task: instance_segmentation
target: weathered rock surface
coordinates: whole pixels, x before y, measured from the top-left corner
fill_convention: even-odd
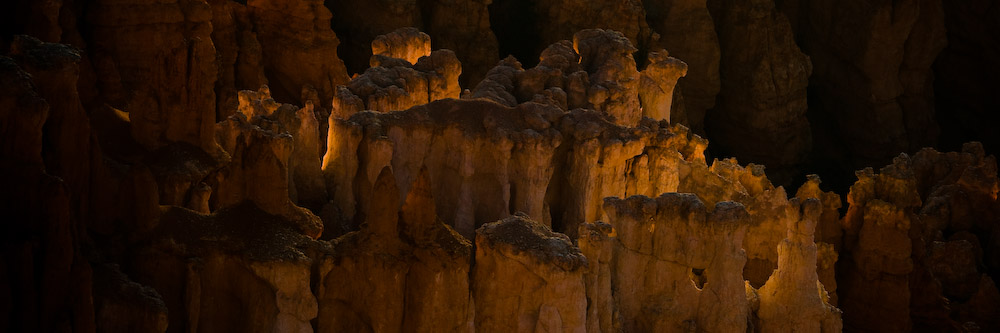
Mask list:
[[[887,164],[897,152],[911,152],[937,142],[938,126],[935,120],[932,64],[947,43],[942,1],[911,0],[890,2],[842,1],[787,1],[791,17],[803,23],[797,31],[802,48],[812,61],[814,68],[810,81],[810,111],[817,122],[813,123],[818,154],[847,170]]]
[[[317,315],[317,301],[310,289],[311,259],[305,255],[314,242],[299,231],[295,223],[257,208],[253,203],[246,203],[222,209],[211,215],[204,215],[178,207],[164,208],[153,229],[139,237],[129,259],[129,268],[136,280],[159,291],[167,308],[170,331],[215,331],[232,329],[250,332],[269,332],[273,331],[306,332],[313,330],[310,323]]]
[[[643,111],[643,116],[658,120],[664,120],[671,121],[672,103],[674,99],[673,94],[678,79],[686,75],[688,67],[686,63],[669,56],[665,50],[649,53],[649,65],[641,71],[641,80],[639,88],[639,95]]]
[[[671,122],[683,124],[699,134],[704,133],[704,120],[707,111],[715,106],[716,98],[721,88],[719,72],[721,54],[719,40],[713,18],[709,11],[705,0],[644,0],[643,5],[646,9],[646,19],[652,29],[660,34],[660,44],[674,56],[689,64],[687,75],[678,82],[677,88],[683,95],[683,102],[673,106],[673,110],[681,112],[671,112]]]
[[[610,198],[605,201],[605,210],[617,233],[612,281],[612,290],[622,317],[623,327],[626,331],[675,331],[694,330],[717,331],[746,331],[748,308],[741,268],[747,259],[741,246],[749,217],[742,205],[731,202],[718,203],[710,212],[694,194],[667,193],[655,199],[635,195],[625,200]]]
[[[470,289],[471,244],[449,227],[441,223],[436,216],[426,170],[422,170],[403,200],[390,167],[384,167],[372,189],[374,199],[368,215],[367,224],[359,231],[349,233],[333,241],[328,252],[321,257],[317,295],[321,306],[317,329],[322,332],[359,331],[432,331],[473,332],[475,310]]]
[[[741,1],[710,0],[707,5],[713,16],[721,47],[721,64],[719,72],[722,84],[717,104],[706,116],[706,133],[713,144],[723,156],[735,155],[746,161],[767,165],[774,183],[789,184],[797,173],[799,165],[804,163],[812,145],[811,131],[806,115],[806,88],[812,68],[809,57],[802,53],[795,44],[793,33],[787,19],[775,8],[771,0]]]
[[[756,311],[757,322],[754,328],[762,332],[802,331],[807,332],[838,332],[842,331],[841,311],[829,303],[827,293],[817,274],[818,247],[814,240],[814,233],[823,211],[823,204],[819,199],[811,198],[800,203],[793,199],[790,213],[797,216],[790,219],[786,229],[786,237],[778,247],[778,267],[765,284],[757,291],[759,299],[759,307]]]
[[[282,131],[276,121],[259,116],[252,117],[252,122],[241,112],[217,124],[220,146],[232,156],[232,161],[213,175],[209,182],[212,190],[210,205],[212,211],[237,205],[245,201],[253,202],[257,207],[270,214],[281,216],[296,223],[302,232],[315,238],[321,234],[323,228],[320,219],[307,210],[294,204],[289,194],[296,184],[292,182],[294,171],[290,169],[294,146],[293,137],[286,132]]]
[[[336,94],[335,86],[348,82],[348,75],[343,63],[337,56],[339,40],[331,28],[330,22],[332,15],[320,0],[298,0],[292,1],[270,0],[251,0],[246,3],[260,44],[265,74],[274,95],[279,101],[301,103],[301,90],[307,85],[315,89],[324,105]]]
[[[985,330],[993,329],[997,323],[991,319],[999,309],[991,295],[996,288],[977,262],[990,263],[995,252],[979,252],[975,248],[994,235],[998,218],[996,163],[995,158],[985,156],[980,144],[967,144],[961,153],[940,153],[926,148],[912,157],[901,155],[876,176],[869,168],[858,173],[859,181],[854,185],[848,198],[849,210],[843,221],[845,232],[843,256],[847,257],[838,270],[844,275],[840,280],[841,303],[845,311],[845,328],[876,331],[880,328],[921,326],[939,330],[951,329],[971,322]],[[996,264],[985,264],[988,272],[996,272]],[[986,306],[982,311],[967,311],[972,306]]]
[[[997,166],[989,145],[969,144],[956,154],[925,150],[901,157],[878,173],[860,170],[842,219],[840,195],[822,190],[842,181],[828,170],[853,168],[937,141],[932,114],[941,120],[946,147],[967,136],[989,137],[991,54],[997,53],[990,18],[997,11],[983,2],[946,3],[936,0],[882,2],[724,1],[495,1],[318,1],[128,0],[17,2],[0,3],[0,214],[5,217],[0,235],[0,331],[511,331],[839,331],[841,314],[848,331],[997,331],[1000,327],[1000,242]],[[720,135],[721,150],[761,164],[742,165],[735,159],[706,160],[701,118],[708,109],[709,134]],[[503,37],[526,48],[514,52],[530,69],[511,57],[500,62],[492,29],[507,30],[514,22],[523,34]],[[792,31],[817,68],[808,88],[811,125],[805,126],[804,84],[809,62],[791,41]],[[810,175],[791,199],[781,186],[821,163],[825,184]],[[807,160],[809,145],[804,127],[820,138]],[[332,30],[352,27],[341,45]],[[341,55],[358,75],[349,81]],[[851,137],[846,148],[831,147],[841,137]]]
[[[86,19],[90,26],[92,39],[88,47],[102,97],[109,104],[129,113],[132,135],[145,149],[154,150],[173,142],[187,143],[212,154],[218,152],[214,140],[216,98],[214,89],[218,75],[218,68],[215,59],[216,50],[212,42],[211,7],[203,1],[168,1],[164,3],[147,2],[132,4],[126,1],[107,0],[96,2],[89,7]]]
[[[379,36],[372,43],[372,49],[375,53],[371,59],[371,67],[352,79],[346,86],[338,86],[336,95],[333,100],[331,122],[337,119],[346,119],[355,113],[365,110],[372,110],[386,112],[403,110],[436,100],[447,98],[459,98],[461,91],[458,80],[463,68],[451,50],[430,51],[430,41],[428,36],[416,30],[403,28],[388,34]]]
[[[587,325],[587,299],[585,290],[584,273],[588,264],[587,260],[567,236],[552,232],[548,227],[531,220],[526,215],[515,215],[496,222],[485,224],[476,231],[476,264],[474,268],[472,292],[476,300],[476,330],[487,332],[531,331],[554,332],[585,332]]]
[[[497,43],[490,25],[490,15],[486,10],[491,1],[473,0],[468,1],[436,0],[430,1],[394,0],[366,1],[360,0],[325,2],[334,15],[333,28],[343,37],[344,45],[340,51],[349,70],[355,73],[361,73],[367,68],[369,58],[375,53],[367,47],[380,36],[401,28],[413,27],[425,32],[434,40],[432,46],[436,49],[447,49],[453,51],[466,69],[462,77],[462,86],[474,86],[497,61],[498,54]]]

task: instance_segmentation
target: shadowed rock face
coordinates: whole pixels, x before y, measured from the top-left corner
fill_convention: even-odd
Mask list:
[[[42,2],[11,1],[0,5],[0,208],[0,331],[241,331],[252,332],[695,331],[997,331],[1000,327],[1000,226],[1000,184],[989,138],[987,82],[995,41],[987,19],[996,11],[982,3],[751,0],[582,2],[497,0],[345,1],[110,0],[87,2],[65,0]],[[988,139],[949,153],[916,149],[938,141],[933,114],[940,120],[941,141],[958,148],[956,130]],[[740,157],[707,159],[705,133],[713,140],[710,154]],[[516,50],[519,57],[498,60],[498,50]],[[848,192],[845,179],[853,168],[861,168]],[[779,185],[802,183],[793,193]]]

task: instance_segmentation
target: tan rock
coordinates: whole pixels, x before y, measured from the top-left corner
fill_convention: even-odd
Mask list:
[[[310,238],[300,233],[296,223],[258,209],[254,204],[248,202],[240,205],[224,208],[211,215],[203,215],[181,208],[165,207],[156,228],[143,236],[145,245],[135,249],[136,255],[130,265],[136,270],[135,279],[156,289],[162,295],[168,311],[169,327],[193,331],[213,331],[231,329],[252,332],[284,331],[299,332],[311,331],[310,321],[317,317],[317,302],[310,290],[310,279],[312,260],[302,250],[315,245]]]
[[[678,79],[686,75],[687,71],[687,64],[675,58],[669,56],[665,50],[649,53],[649,65],[641,71],[641,78],[639,92],[639,96],[642,103],[643,116],[658,120],[665,120],[670,121],[674,89]]]
[[[584,279],[584,275],[588,262],[567,236],[553,232],[547,227],[531,220],[526,215],[515,215],[483,226],[476,231],[476,263],[474,270],[472,291],[476,302],[476,330],[483,332],[528,331],[569,332],[586,332],[587,302]]]
[[[694,330],[717,331],[746,331],[748,307],[742,269],[746,259],[742,246],[749,217],[742,205],[732,202],[718,203],[713,211],[708,211],[694,194],[666,193],[655,199],[642,196],[633,196],[627,199],[609,198],[605,200],[605,211],[616,231],[612,291],[622,318],[623,328],[627,331],[675,331]]]
[[[759,326],[754,327],[761,332],[782,332],[786,331],[819,332],[838,332],[842,330],[841,311],[829,303],[826,291],[818,278],[817,270],[818,248],[814,240],[814,232],[822,211],[822,204],[820,200],[813,198],[802,201],[800,209],[797,200],[793,200],[791,215],[799,215],[790,219],[785,240],[778,247],[778,268],[759,291],[759,308],[756,312]]]
[[[599,222],[581,224],[578,233],[578,243],[581,253],[588,259],[588,265],[584,275],[588,302],[587,315],[587,333],[621,331],[620,319],[614,305],[614,301],[611,291],[611,273],[614,244],[610,236],[614,235],[614,229],[609,223]]]
[[[621,33],[609,30],[589,29],[574,33],[573,42],[574,48],[580,56],[580,64],[589,73],[590,85],[587,89],[588,100],[595,110],[611,115],[618,125],[630,127],[637,125],[642,116],[640,112],[638,97],[639,76],[632,54],[637,50]]]
[[[692,0],[684,1],[644,0],[643,5],[646,9],[646,18],[652,30],[658,32],[661,37],[660,42],[673,56],[681,59],[689,65],[687,75],[678,81],[676,90],[683,95],[683,103],[673,105],[673,109],[680,112],[672,112],[670,122],[689,126],[695,133],[704,134],[704,120],[707,111],[715,106],[716,97],[722,87],[719,76],[720,60],[720,47],[715,25],[705,0]],[[677,102],[679,93],[673,97]]]
[[[436,216],[426,170],[422,170],[405,200],[401,201],[391,168],[385,167],[380,173],[372,191],[375,198],[368,214],[368,223],[359,231],[350,233],[334,241],[330,252],[324,256],[320,268],[319,294],[320,316],[317,327],[320,332],[361,331],[398,331],[403,330],[472,332],[474,310],[469,287],[469,275],[471,256],[471,244],[450,228],[440,223]]]
[[[260,126],[269,126],[270,120],[260,117],[254,117],[256,124],[250,123],[241,112],[218,124],[219,145],[232,156],[232,162],[216,173],[212,186],[214,190],[211,202],[212,210],[234,206],[244,201],[251,201],[263,211],[295,222],[303,233],[316,239],[322,232],[322,221],[306,209],[295,205],[290,198],[290,190],[295,184],[290,182],[292,172],[290,164],[295,143],[291,135],[287,133],[278,132],[279,128],[265,129]]]
[[[431,41],[430,36],[412,27],[407,27],[394,30],[390,33],[377,36],[371,43],[372,55],[380,55],[392,58],[403,59],[414,65],[420,57],[431,55]]]

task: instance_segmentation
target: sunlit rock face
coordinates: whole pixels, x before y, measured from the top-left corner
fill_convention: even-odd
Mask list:
[[[5,2],[0,7],[0,201],[5,223],[0,228],[0,331],[483,332],[532,331],[587,332],[1000,331],[1000,226],[1000,182],[989,144],[968,143],[955,153],[916,148],[936,142],[934,114],[942,121],[942,137],[955,130],[955,117],[981,131],[990,117],[939,111],[957,96],[980,96],[989,84],[962,94],[978,77],[959,75],[995,50],[982,18],[962,15],[980,3],[816,1],[521,1],[517,0],[353,1],[106,0],[93,2]],[[982,98],[958,106],[988,108],[991,99]],[[981,45],[983,56],[967,54],[968,45]],[[843,179],[859,168],[849,190]]]
[[[476,262],[473,278],[473,295],[476,299],[476,330],[487,332],[528,331],[559,332],[585,332],[587,321],[587,305],[584,278],[587,260],[566,235],[554,233],[547,227],[529,219],[523,215],[515,215],[493,223],[485,224],[476,231]]]

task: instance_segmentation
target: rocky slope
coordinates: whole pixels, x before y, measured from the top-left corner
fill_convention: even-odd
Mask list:
[[[4,3],[0,63],[0,172],[3,246],[0,259],[0,331],[294,331],[298,332],[497,331],[649,332],[670,331],[995,331],[1000,329],[1000,183],[990,135],[946,154],[922,146],[965,139],[955,131],[988,128],[990,98],[984,97],[967,64],[996,62],[994,58],[968,54],[969,45],[997,46],[992,31],[957,19],[996,14],[995,6],[924,1],[866,2],[792,1],[626,1],[618,3],[569,1],[348,1],[104,0]],[[526,30],[534,36],[510,45]]]

